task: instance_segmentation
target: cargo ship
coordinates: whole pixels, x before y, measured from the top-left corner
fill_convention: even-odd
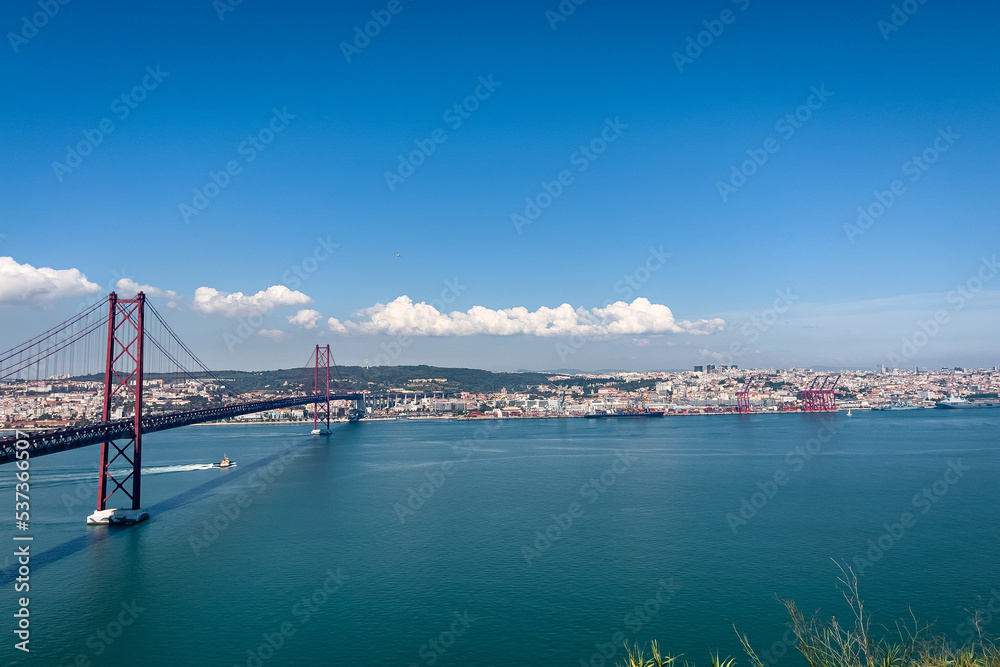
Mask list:
[[[637,408],[624,408],[626,409],[608,410],[602,410],[591,412],[584,414],[584,418],[618,418],[641,417],[660,417],[664,416],[665,412],[661,410],[659,411],[646,408],[641,409]]]

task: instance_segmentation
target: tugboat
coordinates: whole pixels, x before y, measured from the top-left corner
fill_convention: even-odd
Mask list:
[[[230,460],[225,453],[224,456],[220,463],[216,465],[220,468],[225,468],[232,467],[236,466],[236,462]]]

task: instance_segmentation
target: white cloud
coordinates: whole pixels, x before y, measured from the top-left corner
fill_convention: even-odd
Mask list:
[[[619,301],[602,308],[574,308],[566,303],[555,308],[541,307],[534,311],[521,307],[497,310],[476,306],[465,312],[440,313],[435,307],[423,302],[414,304],[410,298],[404,295],[387,304],[380,304],[355,312],[356,322],[350,320],[342,322],[333,317],[328,320],[329,330],[339,333],[426,335],[430,336],[509,335],[556,336],[572,335],[594,337],[605,337],[625,334],[638,336],[670,333],[709,334],[723,329],[726,323],[721,319],[690,321],[676,321],[668,306],[652,303],[646,298],[637,298],[631,303]]]
[[[277,342],[283,340],[286,334],[283,331],[275,329],[261,329],[256,333],[260,336],[266,337],[271,339]]]
[[[141,291],[148,297],[160,298],[164,298],[168,299],[168,307],[172,308],[177,307],[179,298],[176,292],[172,290],[166,290],[148,285],[141,285],[129,278],[122,278],[116,282],[116,290],[131,297]]]
[[[726,362],[730,359],[726,355],[719,352],[715,352],[707,349],[700,349],[699,354],[702,358],[709,359],[718,362]]]
[[[86,276],[77,269],[54,269],[46,267],[38,268],[28,264],[20,264],[11,257],[0,257],[0,304],[20,304],[38,300],[49,301],[60,298],[80,296],[97,292],[101,290],[100,286],[87,280]]]
[[[192,307],[196,310],[208,314],[220,313],[230,317],[239,317],[266,314],[279,307],[303,305],[313,303],[313,299],[303,293],[291,290],[283,285],[276,285],[252,295],[245,295],[241,292],[228,293],[204,286],[196,289]]]
[[[321,316],[321,312],[311,309],[304,309],[299,311],[293,316],[288,316],[287,319],[291,324],[307,329],[315,329]]]

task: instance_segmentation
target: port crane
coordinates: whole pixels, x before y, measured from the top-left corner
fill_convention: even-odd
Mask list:
[[[749,396],[751,390],[758,386],[760,381],[760,377],[748,374],[744,380],[743,388],[736,393],[738,413],[747,413],[751,412],[750,400]]]
[[[807,412],[822,412],[837,411],[836,404],[835,388],[842,374],[835,376],[816,376],[807,389],[803,390],[803,410]]]

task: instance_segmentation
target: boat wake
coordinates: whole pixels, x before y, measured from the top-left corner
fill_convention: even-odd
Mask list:
[[[183,472],[199,470],[208,470],[218,466],[216,464],[206,463],[204,464],[188,464],[145,468],[141,471],[144,475],[153,474],[160,474],[178,472]]]
[[[38,486],[52,486],[76,483],[96,483],[98,474],[96,470],[83,472],[60,471],[49,473],[42,473],[31,476]],[[219,464],[204,463],[202,464],[190,464],[144,467],[142,471],[142,475],[154,475],[170,473],[217,469]],[[123,479],[130,473],[130,469],[114,467],[110,471],[117,479]],[[1,481],[0,488],[6,488]]]

